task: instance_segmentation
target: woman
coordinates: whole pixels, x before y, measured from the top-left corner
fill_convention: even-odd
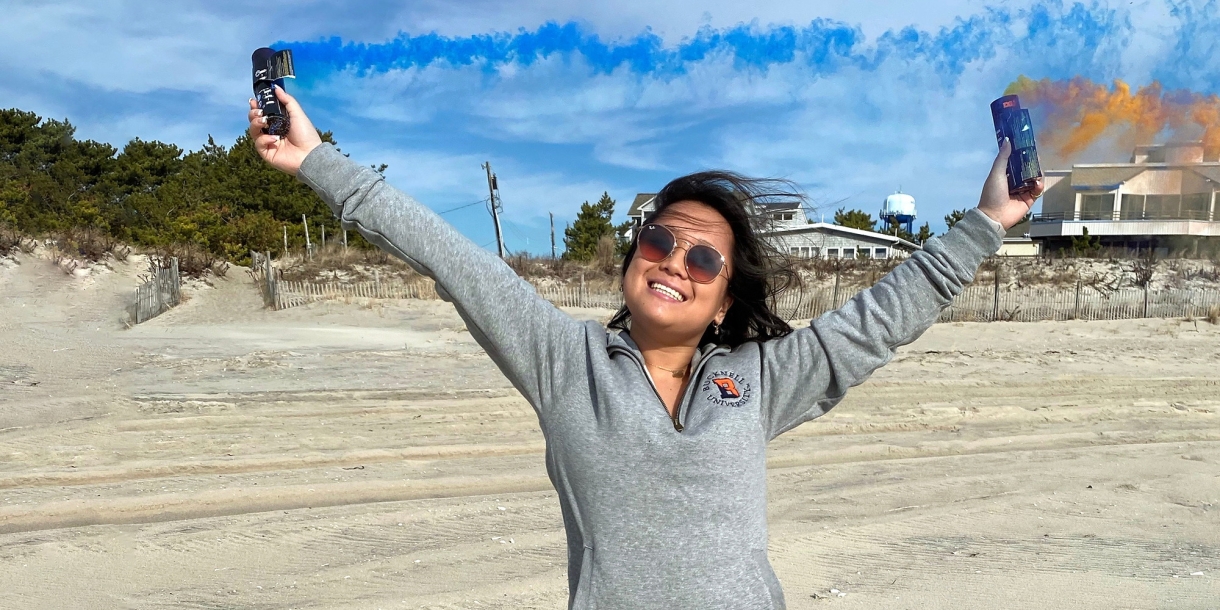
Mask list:
[[[438,293],[455,305],[471,333],[536,411],[546,440],[546,468],[558,494],[568,541],[569,608],[783,609],[783,593],[767,559],[765,446],[779,434],[826,412],[857,384],[930,326],[987,257],[998,249],[1003,231],[1026,215],[1036,196],[1009,197],[1005,175],[1007,143],[997,157],[979,203],[945,237],[931,240],[877,284],[797,332],[767,308],[765,298],[775,281],[741,201],[756,194],[758,184],[726,173],[697,174],[675,180],[658,193],[657,206],[628,251],[623,270],[624,309],[612,320],[613,333],[595,322],[577,322],[541,298],[502,261],[469,241],[427,208],[386,184],[378,173],[350,160],[322,141],[294,98],[276,89],[291,118],[291,132],[283,139],[261,133],[264,122],[252,99],[249,131],[259,153],[271,164],[308,184],[329,204],[342,223],[436,281]]]

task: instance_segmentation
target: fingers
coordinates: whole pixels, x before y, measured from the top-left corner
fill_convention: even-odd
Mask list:
[[[992,173],[999,171],[1006,171],[1007,163],[1011,153],[1011,145],[1008,138],[1005,138],[1001,143],[998,153],[993,163]]]
[[[274,90],[278,98],[285,109],[289,111],[289,116],[291,117],[300,111],[300,107],[294,97],[287,93],[285,89],[279,86],[275,86]]]

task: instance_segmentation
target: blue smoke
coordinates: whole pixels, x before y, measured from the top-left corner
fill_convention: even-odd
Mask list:
[[[346,42],[337,37],[313,42],[278,43],[292,48],[297,62],[305,74],[354,69],[359,75],[435,65],[480,66],[489,71],[503,64],[531,65],[540,60],[558,57],[569,60],[579,56],[593,73],[609,73],[624,67],[636,74],[663,78],[684,74],[688,65],[715,56],[730,56],[738,69],[763,69],[803,61],[815,73],[831,73],[848,66],[870,69],[891,56],[928,60],[946,75],[959,74],[971,62],[993,56],[997,48],[1029,43],[1031,52],[1040,52],[1032,45],[1048,30],[1068,30],[1084,43],[1112,34],[1116,23],[1115,12],[1093,5],[1074,4],[1069,9],[1054,1],[1018,12],[994,9],[930,33],[912,28],[886,32],[870,45],[859,27],[828,19],[818,19],[805,26],[762,26],[747,24],[721,29],[705,27],[675,45],[665,46],[660,37],[649,31],[624,40],[607,41],[578,23],[545,23],[536,29],[448,38],[434,33],[415,36],[400,33],[394,40],[378,43]],[[1013,40],[1011,25],[1016,18],[1030,23],[1023,40]]]

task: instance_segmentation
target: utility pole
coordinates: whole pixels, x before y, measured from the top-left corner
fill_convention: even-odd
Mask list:
[[[490,166],[490,162],[486,162],[480,166],[486,170],[489,190],[489,205],[493,218],[499,255],[502,259],[505,258],[505,249],[499,217],[499,212],[503,210],[498,191],[498,186],[495,174],[493,174]]]
[[[551,243],[552,259],[557,258],[555,237],[555,233],[553,212],[549,213],[550,219],[550,233]]]

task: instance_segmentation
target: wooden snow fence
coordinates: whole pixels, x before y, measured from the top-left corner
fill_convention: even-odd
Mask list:
[[[179,304],[181,299],[178,263],[177,258],[171,258],[167,266],[161,266],[156,268],[153,274],[153,278],[136,288],[133,315],[135,323],[139,324],[159,315],[170,308]]]
[[[994,284],[968,285],[939,316],[938,322],[953,322],[1098,320],[1189,317],[1206,318],[1220,310],[1220,289],[1210,288],[1148,290],[1141,288],[1126,288],[1110,291],[1103,291],[1079,284],[1066,287],[1031,287],[1005,290]],[[355,298],[378,299],[438,299],[434,283],[426,278],[412,282],[378,281],[349,283],[293,281],[278,279],[278,271],[271,266],[269,257],[257,254],[251,275],[259,286],[267,306],[279,310],[317,301]],[[835,286],[786,291],[775,300],[776,312],[787,319],[810,319],[845,305],[860,289]],[[623,303],[622,293],[588,290],[582,281],[579,285],[543,285],[534,287],[539,295],[557,306],[595,308],[617,310]]]
[[[438,299],[433,282],[428,279],[409,283],[380,281],[348,283],[293,281],[277,280],[274,284],[274,308],[279,310],[302,305],[316,301],[352,298],[387,299]]]
[[[1220,289],[1208,288],[1148,290],[1141,288],[1126,288],[1103,292],[1091,287],[1078,284],[1074,287],[1052,288],[1033,287],[998,291],[992,286],[978,285],[968,286],[939,317],[940,322],[977,321],[1015,321],[1110,320],[1145,318],[1206,318],[1213,309],[1220,309]]]

